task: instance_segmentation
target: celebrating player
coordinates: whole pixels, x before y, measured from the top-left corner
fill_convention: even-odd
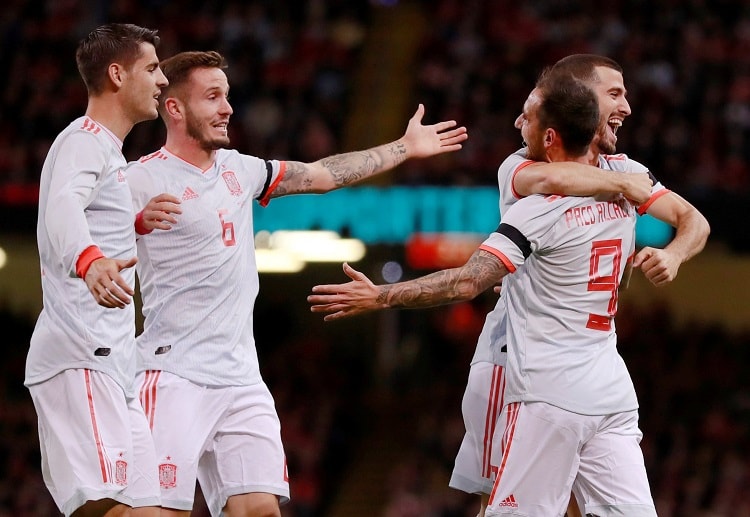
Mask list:
[[[279,505],[290,497],[279,423],[272,397],[260,375],[253,334],[253,307],[259,285],[253,245],[252,200],[265,205],[274,197],[298,193],[321,193],[353,184],[390,169],[410,158],[422,158],[460,149],[467,131],[453,122],[422,126],[423,106],[419,106],[401,139],[364,151],[332,156],[312,163],[260,159],[229,150],[228,125],[232,110],[227,98],[229,90],[222,56],[215,52],[183,52],[161,63],[170,84],[160,99],[160,114],[168,129],[165,146],[135,163],[127,170],[135,207],[143,207],[154,192],[167,192],[180,197],[181,216],[160,221],[166,232],[147,233],[140,226],[145,219],[157,223],[147,209],[139,219],[138,270],[144,305],[144,332],[138,339],[142,401],[150,421],[158,454],[164,515],[187,515],[192,507],[197,475],[212,515],[245,516],[280,515]]]
[[[487,514],[559,515],[565,512],[576,473],[586,503],[605,499],[630,515],[655,515],[640,449],[636,398],[627,370],[617,351],[613,319],[616,310],[617,290],[628,258],[634,249],[635,207],[622,197],[591,198],[535,195],[522,199],[506,212],[499,227],[462,267],[441,271],[414,280],[375,287],[366,276],[345,265],[345,273],[353,280],[347,284],[315,286],[308,299],[314,312],[323,312],[327,321],[379,309],[427,307],[471,299],[509,274],[502,291],[508,311],[506,409],[513,411],[507,421],[503,451]],[[587,162],[588,146],[599,123],[597,101],[592,91],[565,73],[542,80],[525,105],[521,129],[531,160]],[[595,462],[596,454],[602,454],[613,461]],[[628,469],[618,468],[624,462]]]
[[[555,72],[570,74],[589,85],[598,96],[601,123],[591,146],[591,158],[596,167],[571,162],[550,164],[531,160],[525,148],[509,156],[499,167],[500,211],[503,215],[516,200],[532,194],[551,194],[582,195],[622,193],[626,198],[642,205],[642,210],[674,226],[677,230],[674,239],[662,250],[646,247],[637,254],[636,263],[655,285],[662,285],[674,279],[681,264],[702,250],[709,233],[708,222],[692,205],[673,192],[665,189],[657,182],[643,181],[647,175],[653,177],[645,166],[623,155],[616,155],[617,131],[631,111],[627,101],[621,66],[608,57],[587,54],[575,54],[562,59],[554,65]],[[468,492],[481,494],[480,517],[484,515],[484,510],[493,478],[490,462],[492,435],[503,400],[505,353],[505,305],[502,296],[486,318],[472,361],[462,406],[466,432],[457,456],[449,486]],[[638,172],[643,174],[624,174],[607,170]],[[520,115],[515,126],[520,129],[524,118]],[[501,344],[496,347],[489,346],[493,339]],[[571,507],[571,516],[581,512]],[[652,193],[657,194],[649,201]]]
[[[42,464],[45,482],[61,512],[67,515],[122,515],[125,507],[132,506],[131,515],[158,515],[159,494],[155,454],[146,419],[132,386],[135,375],[135,324],[132,299],[135,276],[136,250],[131,196],[124,174],[126,163],[121,151],[123,140],[137,122],[157,118],[157,96],[168,83],[160,68],[155,48],[160,40],[155,31],[128,24],[112,24],[98,27],[80,42],[76,54],[77,67],[88,89],[88,105],[84,116],[73,121],[54,141],[42,168],[37,233],[42,275],[43,308],[35,326],[27,359],[25,379],[38,416]]]

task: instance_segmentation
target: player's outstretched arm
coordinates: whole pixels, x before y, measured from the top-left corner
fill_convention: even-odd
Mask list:
[[[665,248],[661,249],[645,247],[636,254],[633,261],[633,267],[641,269],[648,280],[656,286],[662,286],[674,280],[682,263],[688,260],[700,252],[704,247],[710,232],[710,225],[704,216],[689,202],[673,191],[657,199],[647,210],[648,214],[676,228],[675,236]]]
[[[386,285],[376,285],[365,275],[344,263],[344,272],[352,280],[345,284],[315,285],[307,299],[311,306],[311,311],[325,314],[324,320],[329,321],[383,309],[408,308],[424,308],[470,300],[499,282],[508,271],[499,259],[492,254],[478,249],[463,266],[439,271],[413,280]]]
[[[360,182],[373,176],[389,170],[412,158],[425,158],[444,153],[456,151],[462,148],[462,142],[468,138],[466,127],[457,127],[456,121],[446,121],[431,125],[422,125],[425,108],[421,103],[409,122],[405,134],[398,140],[363,151],[350,152],[331,156],[312,163],[286,161],[286,170],[283,178],[270,197],[275,197],[298,193],[322,193]]]

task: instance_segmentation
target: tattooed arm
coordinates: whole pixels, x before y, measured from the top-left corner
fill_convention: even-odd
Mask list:
[[[424,158],[461,149],[461,144],[468,136],[465,127],[456,128],[456,121],[446,121],[426,126],[421,124],[424,113],[424,106],[420,104],[416,112],[409,121],[405,134],[399,140],[363,151],[359,151],[335,155],[310,163],[287,161],[285,175],[270,197],[275,197],[298,193],[323,193],[359,182],[377,174],[390,170],[410,158]]]
[[[343,272],[353,280],[345,284],[321,285],[313,287],[312,293],[307,299],[311,306],[311,312],[325,313],[324,320],[329,321],[373,311],[394,308],[424,308],[470,300],[499,282],[509,271],[495,255],[478,249],[463,266],[439,271],[413,280],[386,285],[375,285],[362,273],[355,270],[345,263]]]

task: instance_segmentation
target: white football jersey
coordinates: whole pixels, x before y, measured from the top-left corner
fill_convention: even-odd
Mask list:
[[[614,318],[617,308],[618,288],[627,263],[634,249],[636,209],[629,202],[587,197],[570,197],[533,195],[518,201],[505,215],[498,229],[482,244],[481,248],[498,256],[513,274],[506,276],[503,289],[508,316],[507,325],[506,403],[522,401],[542,401],[572,412],[588,415],[603,415],[638,408],[636,395],[627,369],[617,350]]]
[[[81,253],[90,246],[97,245],[107,258],[128,259],[136,255],[133,224],[134,214],[129,190],[124,173],[126,161],[121,152],[122,142],[105,128],[87,117],[79,117],[59,134],[53,143],[45,160],[41,174],[37,238],[40,256],[43,308],[35,326],[26,363],[25,384],[32,385],[48,379],[65,369],[84,368],[102,371],[110,375],[128,392],[132,394],[135,371],[135,329],[133,303],[122,309],[107,308],[97,305],[84,280],[76,276],[76,263]],[[134,286],[135,280],[134,267],[120,272],[129,285]]]
[[[269,195],[284,175],[285,162],[264,160],[225,149],[218,150],[212,167],[203,171],[163,148],[130,164],[127,171],[135,210],[141,211],[150,199],[161,193],[169,193],[182,199],[182,214],[177,216],[178,222],[169,231],[158,230],[137,237],[138,257],[138,276],[143,303],[144,330],[138,339],[138,370],[165,370],[202,385],[215,386],[250,385],[261,381],[253,331],[253,309],[259,286],[254,246],[253,199],[267,204]]]
[[[482,330],[480,334],[471,364],[478,362],[490,362],[503,366],[506,360],[505,353],[506,341],[505,337],[506,329],[506,313],[504,299],[501,293],[494,308],[487,316]],[[499,203],[500,213],[505,214],[514,203],[521,198],[514,188],[513,182],[516,174],[525,167],[535,162],[526,158],[526,148],[522,148],[505,159],[498,169],[498,184],[500,195]],[[641,172],[649,173],[648,168],[636,161],[632,160],[623,154],[615,155],[599,155],[599,167],[605,170],[637,173]],[[644,206],[639,208],[640,213],[657,198],[669,191],[652,176],[653,184],[651,199]]]

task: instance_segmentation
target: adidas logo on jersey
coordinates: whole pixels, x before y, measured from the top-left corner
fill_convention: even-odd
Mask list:
[[[501,502],[500,501],[499,506],[503,507],[507,507],[518,508],[518,504],[516,502],[515,497],[511,494]]]
[[[102,128],[88,117],[84,119],[81,129],[85,130],[94,134],[98,134]]]
[[[187,187],[184,192],[182,196],[182,200],[185,201],[183,200],[197,199],[199,196],[189,187]]]

